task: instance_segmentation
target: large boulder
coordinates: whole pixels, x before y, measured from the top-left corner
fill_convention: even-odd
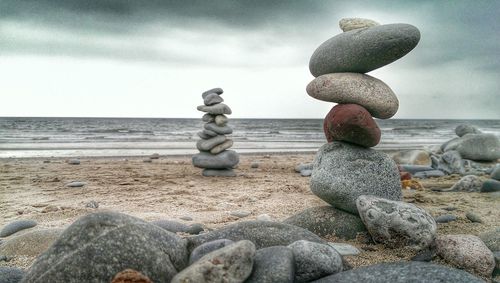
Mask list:
[[[465,124],[460,124],[455,128],[455,132],[457,136],[461,137],[467,134],[478,134],[482,133],[479,129],[471,125]]]
[[[467,134],[460,138],[455,150],[459,152],[462,158],[473,160],[486,161],[494,161],[500,158],[500,139],[496,135],[492,134]]]
[[[399,106],[399,102],[396,96],[390,88],[385,83],[378,79],[368,75],[356,73],[333,73],[320,76],[311,81],[306,88],[307,93],[312,97],[319,100],[344,104],[357,104],[362,106],[374,117],[384,119],[392,117],[397,111]]]
[[[311,176],[310,185],[312,192],[319,197],[333,206],[356,215],[358,215],[358,211],[356,207],[356,199],[362,195],[371,195],[393,200],[402,200],[401,184],[399,172],[396,164],[388,155],[378,151],[341,142],[334,142],[323,145],[319,150],[314,161],[314,169]]]
[[[361,106],[356,104],[338,104],[332,108],[325,118],[323,127],[327,141],[331,142],[335,140],[348,142],[366,147],[372,147],[378,144],[381,136],[381,132],[378,126],[367,110]]]
[[[48,250],[38,257],[28,271],[22,282],[74,282],[76,277],[81,282],[110,282],[117,273],[129,268],[139,271],[148,277],[154,282],[169,282],[177,272],[183,269],[187,264],[188,255],[185,240],[161,228],[134,217],[114,212],[98,212],[81,217],[66,229]]]
[[[356,29],[339,34],[331,38],[319,46],[310,58],[309,67],[312,75],[316,77],[324,74],[333,73],[349,72],[358,73],[366,73],[391,63],[404,56],[416,46],[420,39],[420,31],[415,27],[408,24],[389,24],[374,26],[362,29]]]

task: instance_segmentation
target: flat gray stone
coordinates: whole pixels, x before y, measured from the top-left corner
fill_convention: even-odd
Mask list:
[[[298,213],[284,220],[283,222],[289,224],[304,228],[320,236],[334,236],[345,239],[355,239],[357,234],[367,231],[360,217],[337,209],[331,206],[322,206],[318,207],[312,207]]]
[[[231,139],[226,139],[223,143],[219,144],[211,149],[210,152],[210,153],[215,155],[220,153],[221,152],[230,148],[233,146],[233,140]]]
[[[255,254],[255,245],[249,241],[243,240],[214,251],[206,255],[195,262],[179,273],[172,279],[171,283],[200,282],[200,283],[207,282],[244,282],[251,274],[253,266],[253,261]]]
[[[197,149],[201,151],[209,151],[213,148],[220,144],[224,143],[226,141],[226,137],[223,135],[217,135],[217,136],[206,139],[199,140],[196,144]]]
[[[78,159],[69,159],[67,162],[68,164],[73,165],[80,165],[80,160]]]
[[[68,227],[46,252],[40,255],[30,268],[22,282],[74,282],[76,274],[79,282],[110,282],[117,273],[126,269],[139,270],[154,282],[169,282],[178,271],[183,269],[187,265],[188,255],[186,248],[186,241],[174,234],[134,217],[114,212],[97,212],[81,217]]]
[[[375,242],[382,243],[391,248],[409,247],[416,250],[421,250],[430,246],[433,242],[436,236],[437,225],[433,217],[423,209],[412,204],[399,201],[393,201],[371,196],[360,196],[357,200],[357,207],[362,220]]]
[[[299,240],[287,246],[292,250],[295,261],[295,282],[308,282],[342,271],[343,264],[341,255],[332,247],[326,244],[311,242],[303,240]]]
[[[439,235],[436,239],[435,243],[436,253],[447,262],[454,266],[467,271],[471,273],[486,277],[490,277],[495,267],[495,262],[493,253],[488,248],[477,236],[469,235]]]
[[[457,217],[455,215],[447,214],[446,215],[442,215],[435,218],[435,221],[438,223],[447,223],[452,222],[457,220]]]
[[[349,72],[356,73],[366,73],[391,63],[402,57],[411,51],[416,46],[420,39],[420,31],[415,27],[408,24],[388,24],[353,30],[339,34],[331,38],[319,46],[314,52],[310,59],[309,66],[312,75],[316,77],[324,74]]]
[[[3,227],[0,231],[0,237],[7,237],[19,231],[37,226],[37,222],[33,220],[25,219],[21,219],[23,220],[17,220],[9,223]]]
[[[36,230],[28,231],[19,235],[14,235],[4,242],[2,244],[0,247],[0,255],[4,255],[8,257],[36,257],[48,249],[52,244],[60,235],[62,233],[62,229],[43,229],[41,230]]]
[[[217,94],[216,93],[212,93],[207,95],[204,97],[204,104],[207,106],[209,106],[213,105],[218,104],[224,101],[224,99]]]
[[[443,171],[439,170],[431,170],[429,171],[423,171],[413,174],[413,177],[423,179],[435,177],[440,177],[445,176],[445,173]]]
[[[355,247],[351,245],[343,243],[333,243],[329,242],[328,245],[329,245],[335,249],[341,256],[351,256],[360,254],[360,250]]]
[[[307,93],[312,97],[316,99],[329,102],[333,102],[341,104],[357,104],[362,106],[374,117],[383,119],[387,119],[393,116],[397,111],[399,106],[399,102],[395,94],[385,83],[378,79],[368,75],[356,73],[332,73],[319,76],[309,83],[306,89]]]
[[[220,104],[210,105],[212,106],[201,105],[197,107],[197,110],[204,112],[206,112],[213,115],[217,115],[224,114],[228,115],[232,114],[232,109],[231,111],[230,107],[223,103],[218,103]]]
[[[177,233],[182,232],[180,233],[198,234],[204,230],[202,226],[199,226],[202,224],[193,223],[195,224],[187,225],[176,221],[163,219],[162,220],[158,220],[150,221],[149,223],[157,226],[165,230],[173,233]]]
[[[214,121],[217,126],[225,126],[227,124],[228,120],[228,118],[224,115],[218,115],[214,117],[216,118],[215,119]]]
[[[312,170],[308,170],[307,169],[300,171],[300,175],[303,177],[310,177],[312,174]]]
[[[494,161],[500,158],[500,139],[496,135],[492,134],[467,134],[460,138],[461,139],[457,142],[456,151],[458,151],[463,158],[478,161]]]
[[[273,246],[286,246],[298,240],[305,240],[322,243],[327,243],[320,238],[320,237],[309,231],[299,227],[282,223],[267,221],[258,221],[253,220],[249,221],[243,221],[228,225],[219,229],[203,234],[187,238],[189,251],[200,245],[207,242],[219,239],[229,239],[233,241],[248,240],[252,241],[256,246],[257,249]]]
[[[12,267],[0,266],[0,283],[16,283],[20,282],[23,277],[25,273],[23,270],[15,267]]]
[[[202,171],[202,175],[206,177],[236,177],[236,174],[233,169],[205,169]]]
[[[202,117],[202,121],[204,122],[208,122],[207,123],[213,122],[215,121],[215,117],[217,116],[210,114],[206,113],[208,114],[204,114]]]
[[[358,211],[356,207],[356,199],[361,195],[371,195],[394,200],[401,200],[402,198],[400,177],[398,169],[394,161],[386,154],[375,150],[341,142],[335,141],[324,145],[320,148],[316,156],[314,164],[314,169],[310,181],[310,186],[313,193],[328,203],[335,207],[354,214],[358,215]]]
[[[208,90],[202,93],[202,97],[203,99],[208,95],[212,93],[219,94],[217,95],[221,95],[223,94],[223,90],[220,88],[214,88],[209,90]]]
[[[460,124],[455,128],[455,132],[457,136],[461,137],[467,134],[478,134],[483,133],[476,127],[471,125],[465,124]]]
[[[402,170],[402,171],[411,173],[412,174],[425,171],[430,171],[434,170],[434,168],[429,166],[419,165],[399,165],[399,166]]]
[[[500,227],[498,227],[494,229],[480,234],[479,236],[480,238],[491,251],[500,251]]]
[[[201,133],[205,136],[212,137],[214,137],[218,135],[218,133],[208,130],[204,129]]]
[[[69,183],[65,186],[70,187],[82,187],[86,185],[86,182],[78,181],[74,181]]]
[[[380,25],[380,24],[374,21],[369,19],[359,18],[344,18],[339,21],[339,27],[341,28],[343,32],[351,31],[352,30],[371,27]]]
[[[347,271],[341,272],[312,282],[319,283],[348,282],[359,282],[382,283],[390,282],[395,283],[421,282],[430,283],[485,283],[479,278],[474,276],[469,273],[459,269],[452,268],[437,264],[424,262],[413,261],[409,262],[404,262],[384,263],[368,266],[361,267]]]
[[[220,240],[216,240],[209,242],[205,243],[197,247],[191,252],[189,260],[189,265],[190,265],[209,253],[224,247],[234,243],[234,241],[226,239],[218,239]]]
[[[295,168],[295,172],[299,173],[304,170],[312,170],[313,168],[313,163],[302,163],[298,164]]]
[[[500,181],[494,180],[495,179],[490,179],[485,181],[484,181],[481,188],[481,192],[486,193],[500,192]]]
[[[213,155],[209,153],[203,152],[193,155],[192,162],[195,167],[213,169],[223,169],[232,168],[239,163],[239,155],[234,151],[230,150],[226,150],[216,155]]]
[[[239,211],[234,211],[230,212],[230,215],[240,218],[243,218],[248,216],[251,215],[251,212],[243,210],[237,210]]]
[[[295,265],[294,256],[292,252],[289,248],[282,246],[274,246],[272,247],[264,248],[257,251],[254,260],[254,265],[252,274],[244,283],[294,283]]]
[[[472,175],[468,175],[463,177],[456,183],[450,188],[450,191],[463,192],[480,192],[483,184],[483,181],[478,176]]]
[[[220,135],[222,135],[231,134],[233,131],[231,127],[227,126],[218,126],[214,123],[208,123],[204,125],[204,129],[212,131]]]

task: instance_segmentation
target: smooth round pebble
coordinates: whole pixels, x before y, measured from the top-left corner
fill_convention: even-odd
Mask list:
[[[436,223],[447,223],[452,222],[457,220],[457,217],[455,215],[447,214],[445,215],[441,215],[435,218]]]
[[[21,219],[23,220],[17,220],[9,223],[3,227],[0,231],[0,237],[6,237],[16,233],[22,230],[34,227],[37,225],[37,222],[33,220],[25,219]]]
[[[339,26],[343,32],[351,31],[352,30],[371,27],[380,25],[380,24],[372,20],[363,18],[344,18],[339,21]]]

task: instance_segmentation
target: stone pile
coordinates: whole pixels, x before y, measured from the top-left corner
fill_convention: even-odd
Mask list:
[[[205,123],[203,131],[199,132],[198,135],[201,139],[196,144],[197,148],[200,152],[192,157],[192,162],[195,167],[203,168],[202,176],[215,176],[232,177],[236,176],[233,169],[239,162],[239,154],[232,150],[228,150],[233,144],[233,140],[226,136],[234,131],[228,124],[228,119],[226,115],[230,115],[232,111],[226,104],[222,103],[224,101],[221,96],[224,91],[220,88],[215,88],[204,92],[202,96],[205,105],[197,106],[198,110],[207,113],[201,118]]]

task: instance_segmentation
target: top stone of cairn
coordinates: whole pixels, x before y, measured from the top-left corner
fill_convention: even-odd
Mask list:
[[[223,92],[222,88],[214,88],[209,90],[208,90],[202,93],[202,98],[204,99],[210,94],[214,93],[218,95],[221,95]]]
[[[344,18],[339,21],[339,27],[343,30],[341,31],[346,32],[352,30],[376,26],[380,25],[380,24],[374,21],[369,19],[359,18]]]

